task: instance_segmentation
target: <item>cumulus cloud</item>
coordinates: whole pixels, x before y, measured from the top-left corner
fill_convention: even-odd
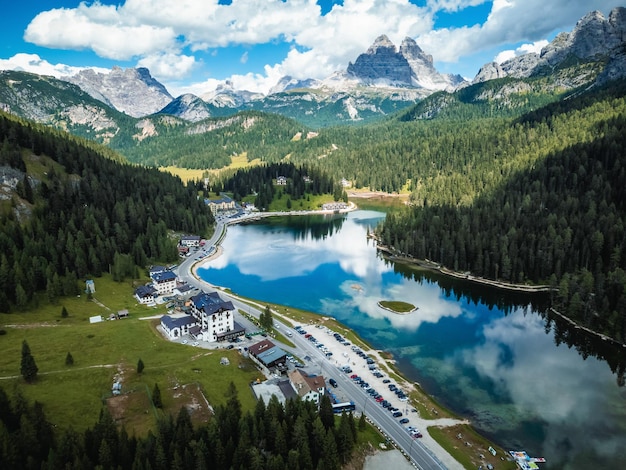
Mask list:
[[[0,70],[15,70],[51,76],[58,78],[69,75],[73,75],[84,69],[83,67],[77,67],[61,64],[52,64],[36,54],[19,53],[7,59],[0,59]],[[109,69],[90,67],[90,68],[102,73],[108,73]]]
[[[323,78],[335,71],[343,69],[370,45],[378,35],[385,34],[398,46],[406,36],[414,38],[426,53],[433,55],[435,61],[454,63],[465,57],[502,46],[522,43],[537,44],[554,32],[573,25],[581,16],[594,9],[607,13],[612,4],[605,0],[493,0],[491,11],[484,23],[470,26],[433,30],[434,18],[438,12],[454,13],[481,4],[487,0],[428,0],[424,6],[418,6],[407,0],[344,0],[342,4],[336,4],[323,16],[315,0],[238,0],[223,6],[216,0],[126,0],[116,5],[83,2],[74,8],[59,8],[41,12],[29,24],[24,35],[25,40],[44,47],[77,50],[90,50],[104,58],[116,60],[136,60],[138,64],[148,65],[156,78],[167,81],[191,72],[200,61],[197,55],[204,52],[207,59],[214,50],[234,45],[253,45],[287,41],[292,47],[285,57],[269,60],[264,69],[265,75],[257,73],[232,77],[232,82],[246,82],[251,90],[268,90],[276,81],[267,86],[270,77],[288,75],[298,78]],[[522,51],[506,51],[498,58],[502,59]]]
[[[517,56],[529,53],[535,53],[539,54],[543,48],[548,44],[548,40],[542,40],[532,43],[524,44],[517,48],[513,50],[507,50],[503,51],[496,55],[494,59],[495,62],[500,63],[504,62]]]
[[[461,57],[508,44],[529,41],[536,42],[544,39],[556,31],[571,28],[583,15],[595,9],[605,13],[614,5],[606,0],[552,0],[548,2],[544,0],[494,0],[491,12],[484,24],[467,27],[432,30],[416,38],[423,49],[434,56],[435,61],[457,62]]]
[[[137,64],[140,67],[145,67],[149,69],[153,75],[165,80],[175,80],[185,76],[196,66],[196,61],[194,56],[182,55],[171,53],[159,53],[147,56],[140,59]]]

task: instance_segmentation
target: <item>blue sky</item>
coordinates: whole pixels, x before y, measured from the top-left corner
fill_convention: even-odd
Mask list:
[[[405,36],[413,37],[425,52],[433,56],[435,67],[442,73],[457,73],[471,80],[483,64],[495,60],[501,61],[524,52],[537,51],[560,31],[571,31],[577,20],[594,9],[606,15],[616,6],[626,6],[626,0],[261,0],[108,0],[92,1],[60,0],[24,0],[4,4],[1,18],[0,69],[18,69],[59,76],[75,73],[82,68],[145,67],[176,96],[184,91],[201,95],[228,79],[236,88],[267,92],[284,74],[299,78],[324,78],[339,70],[343,70],[371,45],[377,36],[385,33],[398,47]]]

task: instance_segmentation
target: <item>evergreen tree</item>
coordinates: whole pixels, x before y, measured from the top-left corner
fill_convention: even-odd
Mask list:
[[[324,394],[321,399],[319,413],[320,418],[326,430],[334,426],[334,414],[331,401],[328,395]]]
[[[145,365],[144,367],[144,363],[141,358],[138,361],[137,365],[137,369],[136,369],[138,374],[140,374],[143,372]]]
[[[65,363],[66,365],[70,366],[74,364],[74,360],[73,357],[69,351],[66,356]]]
[[[22,377],[29,383],[33,382],[37,379],[38,368],[33,357],[31,353],[30,348],[26,340],[23,340],[22,347],[21,372]]]
[[[62,309],[61,314],[62,318],[67,318],[68,316],[69,315],[67,310],[65,306],[63,306]]]
[[[159,388],[157,383],[155,383],[152,393],[152,399],[153,405],[157,408],[161,409],[163,406],[161,396],[160,388]]]

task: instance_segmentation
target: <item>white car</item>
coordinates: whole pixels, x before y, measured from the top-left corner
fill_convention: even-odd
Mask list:
[[[182,344],[187,344],[188,343],[188,339],[187,341],[186,339],[182,341]]]
[[[199,341],[198,343],[197,341],[193,343],[193,346],[198,346],[199,345]]]

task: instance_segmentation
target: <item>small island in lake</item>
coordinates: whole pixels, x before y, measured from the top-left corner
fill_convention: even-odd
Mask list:
[[[417,310],[417,307],[412,304],[406,302],[398,301],[390,301],[382,300],[377,303],[381,308],[385,309],[397,314],[407,314]]]

